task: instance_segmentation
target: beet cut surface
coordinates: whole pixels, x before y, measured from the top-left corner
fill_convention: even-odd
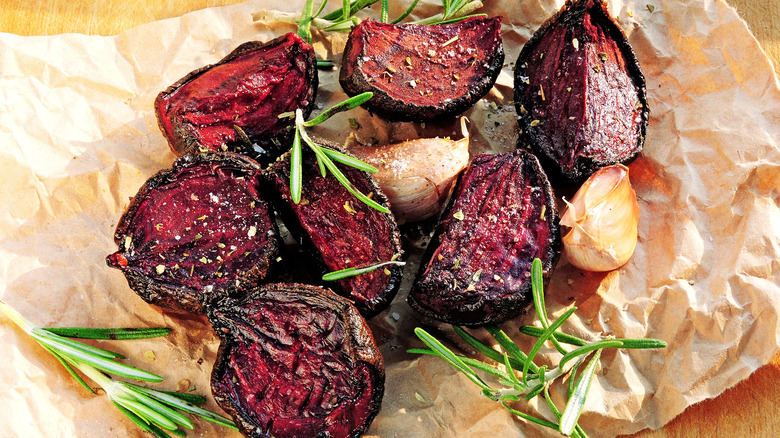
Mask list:
[[[500,31],[500,17],[492,18],[475,17],[455,23],[442,25],[386,24],[367,19],[355,26],[350,33],[343,57],[340,84],[350,97],[370,90],[375,96],[362,106],[390,120],[422,122],[454,116],[468,109],[490,90],[497,78],[502,66],[504,55]]]
[[[400,258],[402,251],[399,228],[392,213],[383,213],[361,202],[350,193],[329,172],[325,178],[321,176],[314,154],[306,147],[303,152],[303,180],[301,201],[297,205],[292,201],[290,193],[290,153],[285,154],[265,171],[264,175],[272,191],[276,193],[275,204],[285,224],[303,247],[309,249],[319,261],[322,273],[357,267],[363,267]],[[369,318],[386,308],[399,290],[403,266],[392,265],[366,273],[327,284],[341,295],[351,299],[364,317]],[[388,206],[387,199],[372,176],[366,172],[336,164],[359,192],[372,196],[373,200],[384,206]],[[338,146],[319,139],[314,139],[318,144],[345,153]]]
[[[578,182],[585,179],[599,168],[616,163],[628,163],[641,152],[649,115],[645,92],[645,81],[636,58],[625,36],[609,15],[603,3],[597,0],[567,1],[563,9],[544,24],[524,46],[516,63],[515,78],[515,101],[521,127],[533,146],[545,163],[569,181]]]
[[[229,299],[221,302],[209,310],[209,320],[222,340],[211,377],[212,391],[218,404],[232,415],[242,433],[251,438],[337,437],[358,437],[365,431],[379,410],[384,391],[385,372],[382,357],[364,320],[348,300],[318,287],[298,284],[273,284],[260,287],[241,299]]]
[[[254,285],[266,276],[279,251],[279,233],[268,205],[258,191],[260,183],[259,166],[250,159],[233,153],[205,153],[180,157],[169,170],[163,170],[148,180],[133,199],[118,224],[113,238],[120,249],[107,257],[107,264],[122,271],[132,289],[148,302],[170,310],[205,313],[203,306],[217,297],[223,297]]]
[[[246,154],[262,163],[269,162],[288,149],[292,142],[294,118],[278,118],[280,114],[302,108],[305,117],[309,115],[314,105],[318,80],[313,48],[292,32],[266,43],[248,42],[241,45],[217,63],[191,72],[159,95],[154,103],[159,124],[173,151],[179,154],[198,152],[227,150]]]
[[[452,324],[475,326],[498,324],[519,315],[532,300],[530,271],[533,258],[541,258],[545,280],[550,276],[560,253],[560,240],[555,199],[547,179],[536,157],[526,151],[518,150],[510,153],[491,155],[478,155],[460,176],[449,204],[427,249],[408,299],[412,308],[427,316]]]

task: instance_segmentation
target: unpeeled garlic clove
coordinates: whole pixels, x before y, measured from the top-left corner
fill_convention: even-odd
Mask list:
[[[467,166],[469,159],[469,137],[463,123],[464,138],[456,141],[445,138],[423,138],[405,141],[400,143],[376,146],[355,144],[349,147],[349,152],[379,170],[374,176],[390,202],[390,206],[399,224],[423,220],[439,213],[450,192],[457,175]]]
[[[639,210],[635,192],[630,185],[628,167],[618,164],[600,169],[587,180],[569,202],[564,199],[567,205],[560,221],[561,225],[571,228],[563,238],[564,250],[568,259],[572,265],[584,270],[599,272],[614,270],[626,263],[633,254],[637,241]]]

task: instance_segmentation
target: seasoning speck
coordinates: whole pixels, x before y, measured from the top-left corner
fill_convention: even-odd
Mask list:
[[[454,42],[458,40],[458,36],[456,35],[444,43],[443,42],[442,47],[445,47]]]

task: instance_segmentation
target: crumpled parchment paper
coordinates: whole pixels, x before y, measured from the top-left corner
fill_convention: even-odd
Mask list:
[[[643,154],[629,167],[641,208],[638,249],[627,266],[607,274],[583,273],[562,259],[547,290],[548,307],[555,317],[572,304],[580,308],[564,329],[580,336],[657,337],[670,343],[664,351],[605,351],[580,424],[592,436],[610,436],[661,426],[695,402],[715,396],[747,376],[778,352],[780,328],[780,88],[769,61],[734,10],[722,1],[647,0],[610,2],[609,9],[629,37],[646,76],[651,117]],[[156,387],[210,394],[208,380],[218,342],[204,318],[169,315],[143,302],[128,287],[121,273],[105,266],[104,257],[114,250],[113,230],[129,199],[148,177],[175,160],[158,128],[151,104],[158,93],[190,71],[218,60],[243,41],[266,40],[295,29],[287,23],[253,23],[251,14],[268,7],[296,13],[304,1],[276,2],[258,0],[144,25],[114,37],[67,35],[28,38],[0,33],[0,295],[39,326],[169,326],[175,332],[161,339],[102,343],[130,357],[127,362],[160,374],[166,379]],[[411,330],[421,324],[455,346],[463,347],[449,328],[423,319],[407,306],[403,289],[390,308],[369,322],[387,364],[386,396],[368,435],[384,437],[542,436],[555,434],[515,419],[438,358],[407,355],[406,348],[421,347]],[[143,435],[103,397],[86,394],[51,356],[2,317],[0,353],[0,430],[3,436],[84,437]],[[472,153],[514,149],[518,136],[512,99],[512,72],[520,47],[563,2],[498,0],[487,2],[484,13],[504,15],[506,66],[492,92],[467,113],[472,136]],[[426,135],[460,135],[456,121],[426,126],[383,122],[360,109],[331,119],[316,132],[339,143],[350,133],[347,117],[357,117],[361,124],[356,137],[381,141]],[[317,55],[339,61],[346,35],[315,33]],[[343,99],[336,72],[320,72],[319,108]],[[527,349],[531,344],[516,328],[536,321],[529,313],[501,327]],[[190,436],[239,436],[199,420]],[[426,0],[418,7],[418,17],[438,12],[439,4]],[[404,1],[391,7],[391,17],[406,9]],[[533,413],[538,403],[516,407]],[[407,265],[407,283],[418,265]],[[207,408],[219,409],[210,398]]]

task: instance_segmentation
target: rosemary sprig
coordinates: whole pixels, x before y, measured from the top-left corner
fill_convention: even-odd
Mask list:
[[[312,26],[325,31],[348,32],[362,21],[354,15],[359,11],[376,3],[380,0],[355,0],[351,2],[347,0],[342,0],[342,7],[327,14],[320,16],[329,0],[322,0],[316,11],[314,9],[314,0],[306,0],[300,16],[294,14],[267,10],[263,10],[253,13],[252,17],[254,21],[273,21],[289,23],[298,25],[298,35],[310,44],[312,40],[311,30]],[[442,0],[443,11],[433,16],[410,22],[414,24],[436,25],[452,23],[473,17],[484,17],[488,15],[472,13],[483,6],[482,0]],[[380,11],[380,22],[385,23],[397,24],[409,16],[420,0],[414,0],[406,10],[394,20],[389,21],[389,0],[381,0]]]
[[[56,358],[76,381],[91,393],[96,393],[75,370],[77,370],[101,387],[114,405],[143,430],[150,432],[159,438],[170,438],[169,432],[178,436],[186,436],[182,428],[192,429],[194,425],[184,413],[196,415],[206,420],[237,430],[233,422],[229,419],[199,407],[195,405],[205,402],[205,398],[191,394],[159,391],[136,384],[111,379],[106,373],[136,380],[155,382],[163,381],[161,376],[114,361],[125,358],[118,353],[90,346],[68,338],[73,337],[92,339],[137,339],[161,336],[171,332],[168,328],[112,329],[78,328],[45,328],[36,326],[12,307],[0,300],[0,311]]]
[[[534,259],[532,266],[532,286],[533,300],[542,328],[522,326],[519,332],[539,338],[527,355],[501,330],[495,327],[486,327],[487,331],[502,348],[503,352],[497,351],[459,327],[452,326],[456,333],[474,349],[498,364],[492,365],[456,354],[420,327],[415,329],[415,333],[429,349],[409,349],[410,353],[433,355],[440,357],[465,375],[480,388],[485,396],[499,403],[513,414],[532,423],[555,429],[567,436],[582,437],[587,436],[578,423],[602,352],[606,348],[665,348],[666,342],[656,339],[604,339],[588,341],[556,331],[576,311],[576,307],[570,308],[554,321],[549,321],[544,302],[540,259]],[[523,398],[528,400],[540,394],[544,397],[554,417],[554,421],[535,417],[512,408],[510,403],[519,401]],[[535,355],[546,341],[551,342],[562,355],[557,365],[548,371],[547,366],[538,366],[533,361]],[[567,375],[569,376],[567,404],[561,413],[548,395],[551,384]],[[475,372],[479,371],[495,376],[502,388],[493,388]],[[577,347],[568,351],[561,343]],[[586,365],[580,373],[580,366],[589,358]]]
[[[483,6],[482,0],[442,0],[443,12],[430,17],[418,20],[412,22],[412,24],[416,24],[435,25],[453,23],[469,18],[476,17],[486,17],[486,14],[471,14],[475,11]]]
[[[370,92],[366,92],[348,99],[329,108],[312,120],[305,121],[301,109],[295,111],[295,130],[291,152],[291,162],[290,177],[291,197],[294,203],[299,203],[301,199],[303,180],[302,157],[302,144],[307,145],[315,155],[322,176],[329,172],[354,196],[364,203],[377,210],[388,214],[390,210],[359,191],[353,185],[333,161],[370,173],[376,173],[378,169],[362,161],[342,153],[317,144],[308,135],[306,128],[315,126],[325,121],[337,113],[354,108],[368,100],[374,95]],[[278,117],[286,117],[290,115],[286,112]]]
[[[405,262],[392,260],[379,263],[364,267],[353,267],[327,273],[322,276],[322,281],[335,281],[371,272],[381,267],[392,265],[402,266],[406,264]]]
[[[342,7],[321,17],[328,0],[322,0],[316,12],[314,8],[314,0],[306,0],[300,15],[268,10],[263,10],[253,13],[252,17],[254,21],[271,21],[284,22],[298,25],[297,34],[310,44],[312,40],[311,26],[327,31],[338,31],[347,32],[361,21],[354,15],[359,11],[372,5],[380,0],[355,0],[351,2],[347,0],[342,0]]]

